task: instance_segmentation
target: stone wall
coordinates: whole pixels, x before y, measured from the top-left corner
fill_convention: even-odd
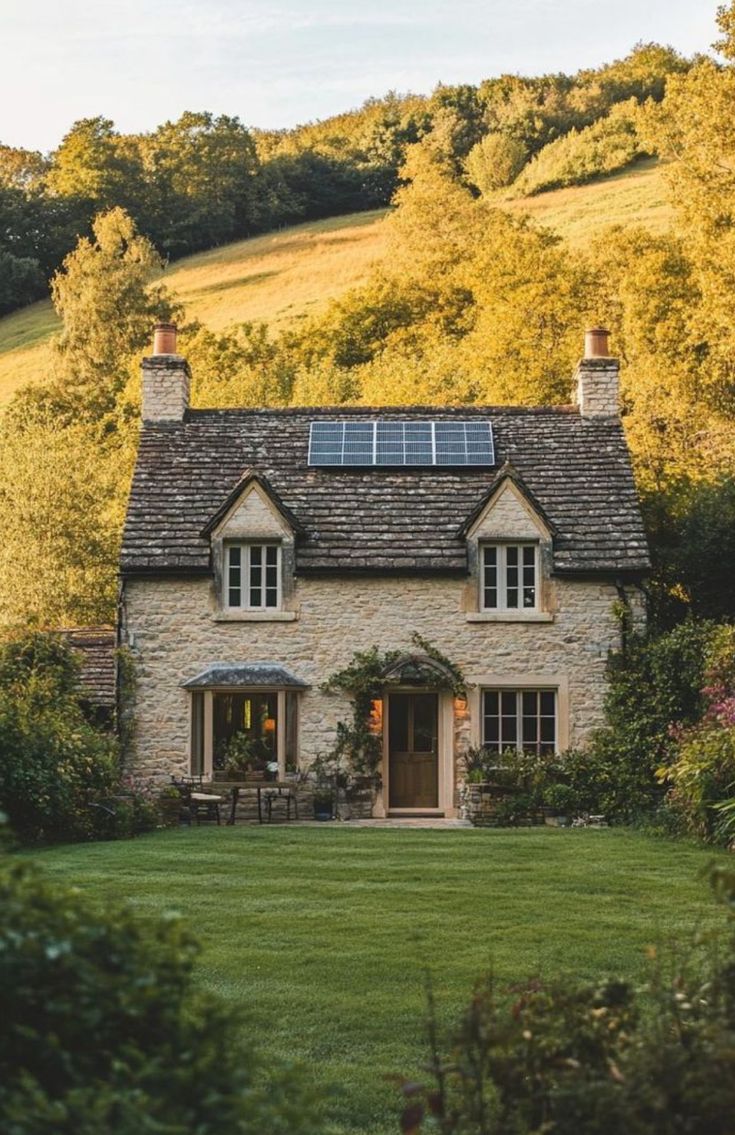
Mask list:
[[[189,404],[190,380],[190,372],[188,364],[183,357],[176,355],[155,355],[142,360],[142,421],[181,421]]]
[[[620,412],[619,362],[612,358],[591,358],[582,360],[578,365],[575,375],[575,396],[582,417],[617,417]]]
[[[332,748],[337,722],[349,713],[346,698],[321,692],[320,684],[335,671],[348,665],[355,652],[376,645],[382,650],[412,650],[412,633],[419,632],[461,668],[470,683],[535,679],[559,686],[560,742],[577,746],[602,721],[606,660],[610,649],[620,646],[620,628],[613,610],[618,594],[613,584],[565,580],[549,580],[550,622],[471,622],[465,581],[455,578],[304,578],[294,583],[294,621],[221,621],[213,583],[205,579],[126,581],[123,604],[123,639],[130,647],[135,668],[135,764],[141,774],[162,778],[188,769],[189,733],[188,695],[181,685],[212,662],[278,662],[311,686],[300,699],[299,762],[305,768],[316,754]],[[476,691],[467,705],[455,704],[455,760],[479,737],[479,697]]]

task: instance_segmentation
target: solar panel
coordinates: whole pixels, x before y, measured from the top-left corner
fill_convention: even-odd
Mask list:
[[[313,466],[366,466],[399,467],[444,466],[491,466],[495,464],[494,444],[491,422],[482,419],[433,421],[359,420],[315,421],[310,424],[309,464]]]

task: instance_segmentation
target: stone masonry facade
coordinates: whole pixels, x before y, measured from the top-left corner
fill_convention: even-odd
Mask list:
[[[377,644],[382,650],[411,649],[412,634],[417,631],[460,667],[476,689],[501,677],[525,682],[530,674],[559,688],[560,741],[563,747],[581,744],[592,729],[602,723],[606,663],[609,651],[620,647],[620,624],[613,608],[619,597],[614,585],[573,581],[553,581],[554,621],[542,623],[471,623],[463,609],[464,589],[456,579],[314,579],[299,580],[296,587],[297,619],[286,623],[217,621],[218,605],[212,583],[205,580],[129,580],[125,590],[125,628],[135,667],[135,767],[139,774],[161,778],[188,770],[189,736],[188,695],[181,685],[215,659],[280,662],[311,687],[301,695],[299,718],[299,762],[302,767],[334,745],[336,723],[350,712],[345,698],[321,692],[320,683],[350,662],[354,653]],[[461,703],[455,707],[455,794],[461,780],[461,756],[472,740],[479,741],[475,690],[470,690],[469,711]]]

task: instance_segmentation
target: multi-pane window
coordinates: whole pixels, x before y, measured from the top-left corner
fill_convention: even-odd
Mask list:
[[[481,579],[481,607],[486,610],[534,610],[537,606],[537,559],[538,545],[528,544],[490,544],[482,546]]]
[[[500,752],[508,748],[544,754],[554,752],[557,744],[557,704],[556,691],[552,689],[486,689],[482,693],[483,747]]]
[[[226,552],[226,590],[228,607],[255,610],[277,609],[280,604],[280,563],[281,551],[278,544],[228,544]]]

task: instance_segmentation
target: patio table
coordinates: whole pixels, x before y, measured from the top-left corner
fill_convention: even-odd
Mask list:
[[[246,781],[232,786],[232,798],[229,818],[227,822],[228,827],[234,825],[238,800],[243,789],[256,790],[258,822],[263,824],[263,793],[266,793],[268,819],[269,823],[271,818],[272,799],[276,797],[285,799],[287,803],[287,819],[291,819],[291,801],[293,801],[294,811],[294,818],[298,819],[298,803],[295,791],[295,784],[291,781],[264,781],[250,782]],[[272,794],[268,801],[268,793]]]

